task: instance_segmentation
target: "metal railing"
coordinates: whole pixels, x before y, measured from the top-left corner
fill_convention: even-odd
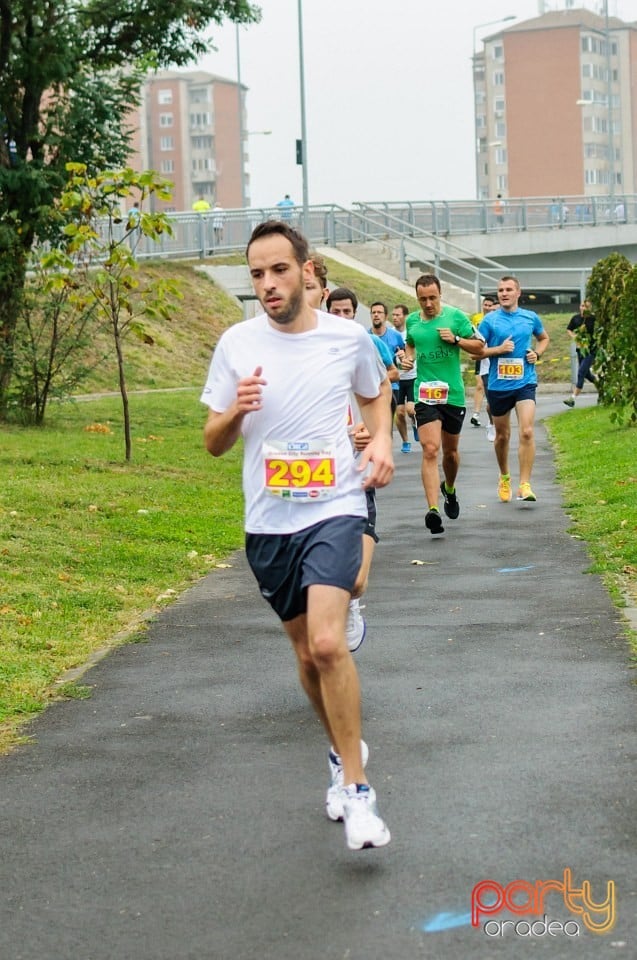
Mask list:
[[[494,199],[470,201],[413,201],[391,202],[383,201],[356,203],[352,206],[394,215],[415,227],[437,234],[446,236],[556,229],[576,229],[586,227],[637,224],[637,195],[617,195],[589,197],[580,195],[556,198],[511,198],[498,203]]]
[[[406,237],[416,234],[421,238],[449,238],[455,236],[495,233],[549,230],[575,230],[585,228],[637,224],[637,195],[617,195],[612,198],[571,196],[557,200],[549,198],[507,199],[502,208],[495,206],[493,201],[420,201],[355,203],[350,210],[334,204],[309,206],[305,223],[301,207],[290,210],[290,221],[305,233],[311,244],[349,242],[355,234],[360,239],[369,230],[369,238],[373,237],[371,220],[378,239],[381,227],[400,228]],[[190,211],[169,214],[174,236],[164,236],[158,244],[141,237],[135,251],[140,258],[163,256],[204,257],[215,254],[244,250],[254,226],[263,220],[281,218],[281,211],[276,207],[224,210],[222,230],[214,228],[219,216],[212,211],[200,214]],[[466,248],[462,255],[477,259],[477,255]]]
[[[289,221],[304,232],[311,244],[332,246],[373,241],[398,262],[400,278],[407,281],[409,264],[428,266],[445,281],[471,291],[478,304],[481,294],[494,288],[499,276],[508,269],[506,264],[485,257],[449,238],[456,236],[505,231],[566,230],[637,223],[637,196],[614,196],[612,209],[610,198],[580,197],[560,198],[532,198],[507,200],[503,209],[494,207],[493,201],[421,201],[357,203],[350,209],[334,204],[310,206],[305,220],[301,208],[290,209]],[[139,259],[176,258],[203,258],[244,251],[254,226],[266,219],[281,219],[281,210],[275,206],[224,210],[222,216],[212,210],[201,213],[190,211],[168,214],[173,234],[164,233],[157,242],[139,235],[129,238]],[[515,269],[531,283],[540,276],[555,274],[555,290],[561,283],[583,294],[590,268]]]

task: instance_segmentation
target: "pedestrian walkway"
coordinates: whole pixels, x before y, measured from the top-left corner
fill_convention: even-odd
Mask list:
[[[401,455],[396,435],[397,474],[392,486],[378,493],[380,542],[366,599],[368,636],[357,656],[364,693],[364,731],[371,750],[368,770],[393,839],[385,849],[352,853],[346,849],[342,826],[326,820],[323,805],[328,773],[325,739],[298,686],[293,657],[276,619],[260,596],[240,554],[158,615],[145,642],[121,647],[84,675],[93,697],[54,705],[33,726],[34,742],[1,759],[0,957],[12,960],[253,960],[486,960],[493,956],[514,960],[529,953],[549,960],[636,957],[637,906],[635,686],[618,616],[598,578],[585,573],[589,564],[584,543],[570,536],[548,442],[541,426],[534,480],[537,505],[497,502],[495,455],[482,430],[465,426],[461,443],[460,516],[436,542],[424,530],[419,454]],[[591,933],[557,890],[546,894],[539,919],[579,925],[580,934],[536,932],[501,924],[523,919],[505,911],[471,926],[471,890],[487,878],[506,888],[512,881],[563,881],[567,868],[577,889],[588,880],[592,899],[603,901],[609,880],[615,884],[616,924],[606,935]],[[562,410],[561,396],[545,395],[539,401],[540,415]]]

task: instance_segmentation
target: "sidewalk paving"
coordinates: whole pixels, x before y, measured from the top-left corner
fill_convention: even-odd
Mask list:
[[[152,623],[147,642],[121,647],[84,675],[93,697],[54,705],[31,726],[35,741],[0,759],[0,957],[4,960],[134,960],[466,960],[532,955],[554,960],[637,956],[636,693],[620,619],[598,577],[585,574],[589,563],[584,543],[570,536],[544,428],[539,426],[534,505],[496,502],[496,461],[484,430],[465,425],[461,442],[460,516],[436,542],[424,531],[419,452],[401,456],[396,436],[397,479],[378,495],[380,537],[366,601],[368,637],[356,657],[363,685],[364,734],[371,748],[369,774],[393,838],[385,849],[352,853],[345,846],[342,826],[327,821],[323,807],[328,775],[325,738],[298,685],[292,653],[273,614],[259,596],[241,553],[185,594]],[[579,922],[580,936],[506,933],[490,935],[470,925],[471,891],[479,881],[561,881],[570,867],[575,888],[589,880],[593,900],[602,901],[609,880],[615,883],[617,923],[606,935],[591,933],[557,890],[547,895],[542,912],[549,920]],[[559,395],[539,394],[540,416],[564,409]],[[522,919],[505,912],[492,919],[498,921]]]

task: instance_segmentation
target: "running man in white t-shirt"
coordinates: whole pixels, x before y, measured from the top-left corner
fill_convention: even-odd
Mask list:
[[[212,456],[224,455],[242,436],[244,444],[243,482],[246,507],[246,554],[261,591],[280,618],[296,652],[301,682],[330,739],[329,761],[331,778],[327,799],[328,817],[345,822],[346,841],[351,850],[389,843],[390,833],[377,811],[375,792],[368,784],[364,770],[367,749],[361,746],[360,690],[357,672],[346,642],[345,625],[349,601],[361,561],[361,540],[367,517],[365,488],[387,486],[393,475],[390,410],[380,388],[382,380],[372,342],[363,328],[317,311],[307,303],[305,286],[313,270],[305,238],[287,223],[272,220],[256,226],[248,244],[247,257],[255,293],[266,313],[225,330],[215,349],[202,399],[210,408],[203,438]],[[354,391],[371,439],[358,461],[353,460],[346,422],[349,391]]]

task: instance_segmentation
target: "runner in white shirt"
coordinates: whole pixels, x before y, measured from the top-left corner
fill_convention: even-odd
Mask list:
[[[313,269],[305,239],[286,222],[268,221],[255,227],[246,252],[255,292],[266,313],[231,327],[222,335],[214,353],[202,400],[210,408],[204,432],[206,448],[214,456],[225,454],[242,435],[244,443],[243,481],[246,507],[246,553],[262,592],[281,620],[296,653],[302,685],[331,739],[328,814],[331,819],[343,819],[349,849],[386,845],[391,837],[378,813],[375,793],[366,780],[361,744],[360,693],[358,675],[344,636],[348,604],[361,561],[361,539],[367,516],[365,488],[387,486],[393,475],[390,410],[381,390],[381,379],[372,342],[363,329],[310,308],[304,289]],[[353,459],[345,420],[349,391],[354,391],[371,439],[358,461]]]

